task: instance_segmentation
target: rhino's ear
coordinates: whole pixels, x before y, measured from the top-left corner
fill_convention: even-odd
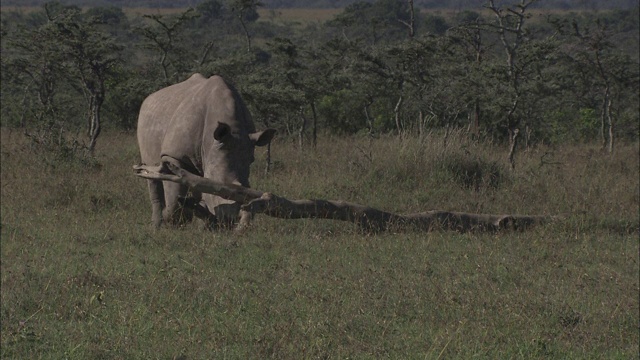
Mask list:
[[[270,143],[276,132],[276,130],[274,129],[266,129],[266,130],[258,132],[253,133],[249,135],[251,140],[253,141],[256,146],[264,146]]]
[[[214,131],[214,139],[219,141],[221,142],[225,142],[226,138],[231,135],[231,130],[229,125],[225,123],[218,123],[218,125]]]

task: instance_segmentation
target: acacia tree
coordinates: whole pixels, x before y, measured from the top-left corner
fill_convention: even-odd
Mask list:
[[[333,68],[332,83],[332,87],[340,90],[336,93],[328,93],[323,99],[323,113],[332,117],[326,121],[331,122],[335,131],[352,133],[361,130],[366,126],[371,134],[375,129],[386,131],[396,129],[400,135],[404,132],[404,126],[400,114],[403,107],[405,97],[404,88],[404,78],[397,67],[395,62],[389,61],[394,56],[388,46],[380,44],[370,48],[363,48],[358,41],[352,41],[336,38],[326,44],[322,50],[329,68]]]
[[[81,10],[76,7],[64,7],[57,3],[48,3],[44,5],[46,21],[34,30],[20,33],[13,44],[11,60],[11,70],[16,71],[16,77],[26,79],[25,97],[30,88],[34,88],[41,107],[35,116],[39,123],[45,118],[50,125],[48,131],[53,131],[54,127],[62,129],[62,125],[56,123],[68,122],[74,111],[61,114],[61,109],[73,109],[69,102],[63,108],[56,98],[65,85],[68,91],[70,87],[80,92],[86,101],[87,113],[87,133],[89,137],[88,151],[93,153],[101,128],[101,109],[105,99],[107,82],[111,78],[113,67],[118,63],[121,47],[117,45],[111,36],[97,29],[95,21],[83,19]],[[70,102],[76,103],[72,98]]]
[[[340,134],[357,132],[366,126],[371,134],[373,130],[374,117],[369,109],[380,104],[375,102],[380,84],[374,81],[379,78],[364,69],[369,65],[367,65],[359,54],[358,47],[352,42],[338,37],[325,43],[314,51],[322,64],[321,69],[314,74],[314,69],[311,69],[311,75],[320,77],[315,81],[324,81],[322,85],[324,89],[318,97],[317,108],[319,117],[323,117],[325,126],[334,132]]]
[[[27,118],[32,117],[39,125],[44,119],[53,120],[58,116],[59,105],[57,99],[60,84],[63,80],[63,59],[56,44],[53,40],[49,30],[51,25],[47,24],[35,29],[29,30],[24,28],[12,34],[8,34],[7,47],[3,49],[2,64],[2,89],[3,93],[9,89],[22,94],[20,103],[21,109],[18,124],[22,127],[27,126]],[[3,94],[3,113],[11,107],[4,103],[7,97]]]
[[[79,8],[72,6],[64,6],[56,2],[44,4],[43,10],[32,13],[29,17],[9,31],[3,20],[2,32],[2,55],[0,59],[2,63],[2,88],[3,114],[16,107],[16,103],[8,103],[7,99],[15,100],[15,93],[22,94],[19,103],[20,112],[18,124],[22,127],[28,126],[28,119],[33,119],[38,126],[43,126],[49,130],[55,127],[61,127],[58,121],[65,117],[64,110],[72,106],[68,104],[62,105],[66,77],[65,56],[61,51],[55,22],[50,20],[53,16],[61,16],[67,11],[79,12]]]
[[[467,11],[463,16],[461,23],[457,26],[452,28],[448,34],[461,50],[461,58],[467,66],[465,77],[468,88],[475,91],[473,103],[473,110],[470,114],[469,128],[476,138],[480,136],[481,110],[480,95],[477,84],[481,82],[477,78],[481,71],[486,44],[484,43],[482,34],[483,21],[479,14],[473,12]]]
[[[188,56],[181,52],[179,45],[177,43],[185,24],[192,18],[199,16],[192,7],[188,9],[176,16],[150,15],[143,15],[143,17],[152,20],[152,25],[147,25],[137,28],[137,31],[141,33],[150,43],[145,46],[158,50],[160,54],[159,64],[164,78],[165,86],[180,79],[182,74],[186,70],[181,67],[180,61],[185,61]],[[170,68],[173,68],[174,73],[170,74]]]
[[[302,148],[306,131],[309,125],[307,114],[309,110],[311,114],[311,131],[313,148],[317,145],[318,122],[318,114],[317,107],[319,99],[328,92],[331,85],[331,75],[332,69],[327,63],[322,50],[296,44],[290,39],[276,38],[268,44],[272,56],[267,67],[261,68],[260,76],[252,79],[253,87],[256,94],[250,95],[253,99],[258,93],[265,100],[264,84],[268,84],[274,94],[266,96],[272,98],[272,101],[267,104],[261,104],[256,100],[255,106],[266,110],[276,104],[280,104],[287,115],[293,114],[301,120],[297,130],[300,148]],[[273,99],[273,95],[281,99]]]
[[[230,3],[231,11],[233,12],[240,23],[247,43],[247,51],[251,52],[252,49],[251,44],[251,36],[248,29],[247,23],[256,21],[259,16],[257,12],[257,8],[264,5],[258,0],[231,0]]]
[[[508,161],[513,169],[515,166],[515,154],[519,133],[520,120],[516,115],[521,102],[523,76],[526,70],[526,63],[519,63],[520,49],[525,42],[530,41],[528,37],[528,33],[524,26],[526,19],[528,18],[527,9],[538,0],[521,0],[518,4],[513,7],[502,8],[496,5],[494,0],[490,0],[485,6],[494,14],[495,19],[495,23],[487,24],[489,28],[496,32],[502,44],[505,55],[506,64],[505,71],[509,100],[505,110],[504,116],[509,138],[509,148]]]
[[[596,89],[597,95],[600,99],[600,134],[602,149],[612,153],[614,148],[614,138],[616,118],[616,102],[621,101],[624,93],[637,83],[638,73],[631,70],[633,66],[629,60],[617,53],[611,40],[613,33],[607,29],[607,25],[597,19],[594,27],[587,27],[580,29],[577,23],[573,21],[573,36],[578,39],[577,50],[569,54],[575,65],[575,71],[590,75],[581,77],[588,84],[584,84],[586,89]]]
[[[300,53],[301,51],[300,62],[305,65],[300,69],[302,70],[297,85],[303,91],[305,100],[308,107],[311,111],[312,121],[312,144],[314,148],[317,146],[317,141],[319,122],[319,116],[317,108],[319,103],[323,97],[341,88],[342,78],[336,74],[335,60],[326,49],[325,45],[318,47],[311,45],[301,46]]]
[[[101,131],[101,110],[105,100],[106,92],[106,84],[109,78],[114,74],[113,70],[120,60],[121,46],[117,44],[111,36],[96,29],[94,22],[83,21],[75,11],[69,11],[54,17],[48,12],[49,20],[55,24],[55,30],[54,35],[57,39],[62,53],[67,60],[67,68],[70,76],[79,82],[81,91],[87,104],[88,113],[87,118],[87,131],[89,138],[88,150],[92,154]]]
[[[343,36],[349,40],[364,39],[372,46],[378,45],[380,41],[385,42],[391,40],[397,40],[405,36],[404,30],[408,27],[408,37],[414,37],[416,29],[416,13],[412,1],[407,2],[395,0],[378,0],[372,3],[359,1],[347,6],[342,13],[336,16],[328,25],[340,28]]]

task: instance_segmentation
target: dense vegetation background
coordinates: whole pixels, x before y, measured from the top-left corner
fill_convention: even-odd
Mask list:
[[[89,6],[106,6],[110,5],[124,7],[148,7],[183,8],[196,5],[201,1],[195,0],[66,0],[61,3],[70,5]],[[638,5],[635,0],[611,0],[607,1],[589,0],[545,0],[541,7],[561,9],[587,9],[591,10],[602,9],[611,9],[632,8]],[[359,1],[357,0],[264,0],[260,2],[267,8],[343,8]],[[414,0],[415,5],[424,8],[445,8],[456,9],[473,8],[478,6],[478,0]],[[6,0],[2,2],[6,6],[28,6],[41,5],[47,2],[46,0]],[[364,0],[363,2],[372,3],[376,0]],[[501,4],[507,1],[500,1]]]
[[[471,136],[509,145],[515,152],[520,145],[598,140],[612,152],[616,139],[636,139],[638,134],[638,7],[605,11],[562,12],[543,9],[544,2],[528,0],[512,5],[491,1],[472,9],[432,12],[412,5],[412,1],[384,0],[352,3],[327,21],[289,21],[276,11],[264,11],[257,0],[206,0],[186,9],[160,12],[152,9],[142,13],[113,5],[84,8],[52,2],[30,11],[2,11],[2,126],[23,127],[40,142],[66,140],[93,149],[103,126],[134,129],[138,107],[146,95],[162,87],[186,79],[191,73],[219,74],[235,83],[248,103],[258,124],[279,128],[281,136],[297,137],[301,145],[307,140],[315,144],[318,134],[378,134],[391,132],[420,136],[430,131],[442,131],[445,140],[452,129],[465,128]],[[79,134],[80,128],[89,135],[88,140],[76,135],[72,141],[59,134]]]

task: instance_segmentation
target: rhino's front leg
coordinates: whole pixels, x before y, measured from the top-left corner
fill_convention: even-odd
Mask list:
[[[182,205],[180,199],[185,197],[187,194],[187,188],[179,184],[164,182],[165,206],[162,212],[162,216],[165,223],[174,225],[181,224],[189,220],[190,211],[185,212],[185,208]]]
[[[163,185],[162,181],[154,180],[148,180],[148,185],[151,203],[152,205],[152,223],[155,229],[160,228],[163,218],[163,209],[165,205],[165,199],[163,189]]]
[[[162,184],[164,192],[164,207],[162,211],[162,217],[165,223],[173,225],[184,223],[189,214],[186,214],[182,205],[180,199],[185,198],[188,192],[188,188],[177,183],[166,181]],[[177,167],[181,167],[180,162],[173,158],[164,155],[161,159],[163,163],[168,162]]]

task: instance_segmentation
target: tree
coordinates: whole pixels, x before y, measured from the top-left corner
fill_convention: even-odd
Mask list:
[[[329,91],[331,70],[322,59],[324,52],[305,46],[296,44],[291,39],[276,38],[268,44],[271,55],[268,67],[263,67],[257,76],[250,79],[253,85],[249,97],[262,114],[269,114],[271,119],[276,112],[285,117],[293,115],[302,120],[297,130],[300,147],[302,148],[304,140],[304,135],[309,124],[306,114],[309,109],[311,113],[312,146],[316,147],[317,141],[318,117],[317,106],[319,99]],[[268,91],[262,84],[270,84]],[[315,66],[307,66],[311,62]],[[273,109],[275,105],[279,110]]]
[[[258,19],[259,15],[257,12],[257,8],[264,5],[258,0],[230,0],[230,6],[231,10],[236,16],[241,25],[246,39],[247,45],[247,51],[251,53],[251,36],[248,30],[247,23],[254,22]]]
[[[538,0],[522,0],[512,8],[503,8],[496,6],[495,1],[490,0],[486,6],[495,16],[495,23],[489,25],[498,35],[503,47],[506,56],[505,79],[509,99],[509,103],[506,107],[506,112],[504,116],[509,138],[509,148],[508,161],[513,169],[515,166],[515,153],[518,141],[520,120],[516,115],[521,101],[522,91],[521,86],[527,63],[518,63],[521,45],[529,40],[527,31],[524,27],[525,22],[528,17],[527,9]]]
[[[387,57],[384,47],[380,46],[364,49],[359,41],[351,41],[347,39],[335,38],[324,45],[321,50],[326,68],[332,70],[324,78],[328,80],[328,89],[336,89],[325,93],[322,97],[320,110],[324,115],[327,125],[336,132],[344,134],[353,134],[365,128],[370,132],[377,131],[387,131],[395,129],[402,133],[402,127],[394,118],[394,107],[397,103],[397,99],[402,99],[403,93],[399,91],[402,81],[386,61]]]
[[[2,98],[3,104],[2,109],[7,118],[12,117],[4,112],[13,107],[4,102],[9,98],[9,94],[5,95],[5,91],[22,94],[22,98],[19,102],[21,107],[18,124],[22,127],[27,126],[27,118],[33,118],[37,124],[41,124],[46,119],[49,123],[58,118],[59,105],[57,99],[60,84],[63,80],[63,58],[49,31],[51,24],[47,24],[32,30],[23,28],[7,37],[7,48],[3,49],[2,64]]]
[[[572,24],[573,34],[578,40],[578,50],[571,55],[576,67],[576,71],[596,75],[596,77],[590,76],[581,78],[589,82],[588,87],[597,89],[600,100],[600,134],[602,149],[606,149],[609,153],[613,153],[614,145],[616,114],[616,101],[621,101],[624,93],[639,81],[637,71],[630,71],[632,67],[631,61],[615,51],[611,38],[613,34],[604,23],[597,19],[594,27],[586,27],[581,30],[575,20]]]
[[[344,36],[350,40],[365,39],[369,41],[370,45],[375,46],[382,40],[386,41],[397,40],[403,36],[403,31],[407,26],[409,29],[409,37],[413,37],[415,33],[416,16],[412,1],[407,2],[395,0],[378,0],[372,3],[361,1],[356,2],[346,7],[343,12],[335,17],[328,25],[342,28]]]
[[[105,85],[108,79],[113,73],[113,67],[120,61],[119,53],[123,47],[116,44],[112,37],[95,29],[95,22],[86,22],[79,18],[77,11],[68,11],[55,15],[45,6],[49,20],[53,25],[53,34],[60,46],[59,50],[67,61],[67,72],[79,82],[81,91],[86,101],[88,110],[88,135],[90,140],[88,147],[89,152],[93,153],[99,135],[101,131],[101,111],[106,95]]]
[[[39,104],[33,114],[37,124],[44,127],[49,134],[47,138],[52,138],[54,132],[60,131],[58,142],[62,141],[62,132],[65,126],[73,127],[72,120],[78,112],[75,108],[78,96],[73,96],[73,90],[78,91],[85,99],[87,132],[89,138],[88,151],[93,154],[101,128],[101,110],[105,100],[108,82],[112,77],[114,68],[120,61],[121,46],[117,45],[112,36],[99,30],[95,17],[83,17],[80,9],[76,7],[66,7],[54,2],[43,5],[47,21],[33,29],[24,29],[14,34],[8,57],[3,59],[3,66],[12,73],[11,83],[24,88],[20,125],[25,126],[30,104]],[[29,101],[32,95],[36,98],[36,102]]]
[[[180,62],[185,62],[185,54],[180,52],[179,45],[177,44],[180,33],[186,23],[198,15],[193,8],[190,8],[176,16],[150,15],[143,15],[143,17],[149,19],[153,22],[151,26],[143,26],[136,29],[152,43],[148,46],[154,48],[160,52],[160,58],[159,63],[164,79],[165,85],[175,82],[182,78],[183,73],[188,71],[188,65],[186,69]],[[173,68],[174,73],[170,74],[170,68]]]
[[[472,113],[470,117],[469,128],[477,139],[480,134],[481,115],[480,90],[478,84],[482,82],[479,79],[486,45],[483,41],[482,20],[479,14],[469,11],[465,11],[457,16],[459,25],[451,29],[449,35],[457,46],[462,49],[460,58],[468,65],[465,77],[468,89],[476,92],[474,96]]]

